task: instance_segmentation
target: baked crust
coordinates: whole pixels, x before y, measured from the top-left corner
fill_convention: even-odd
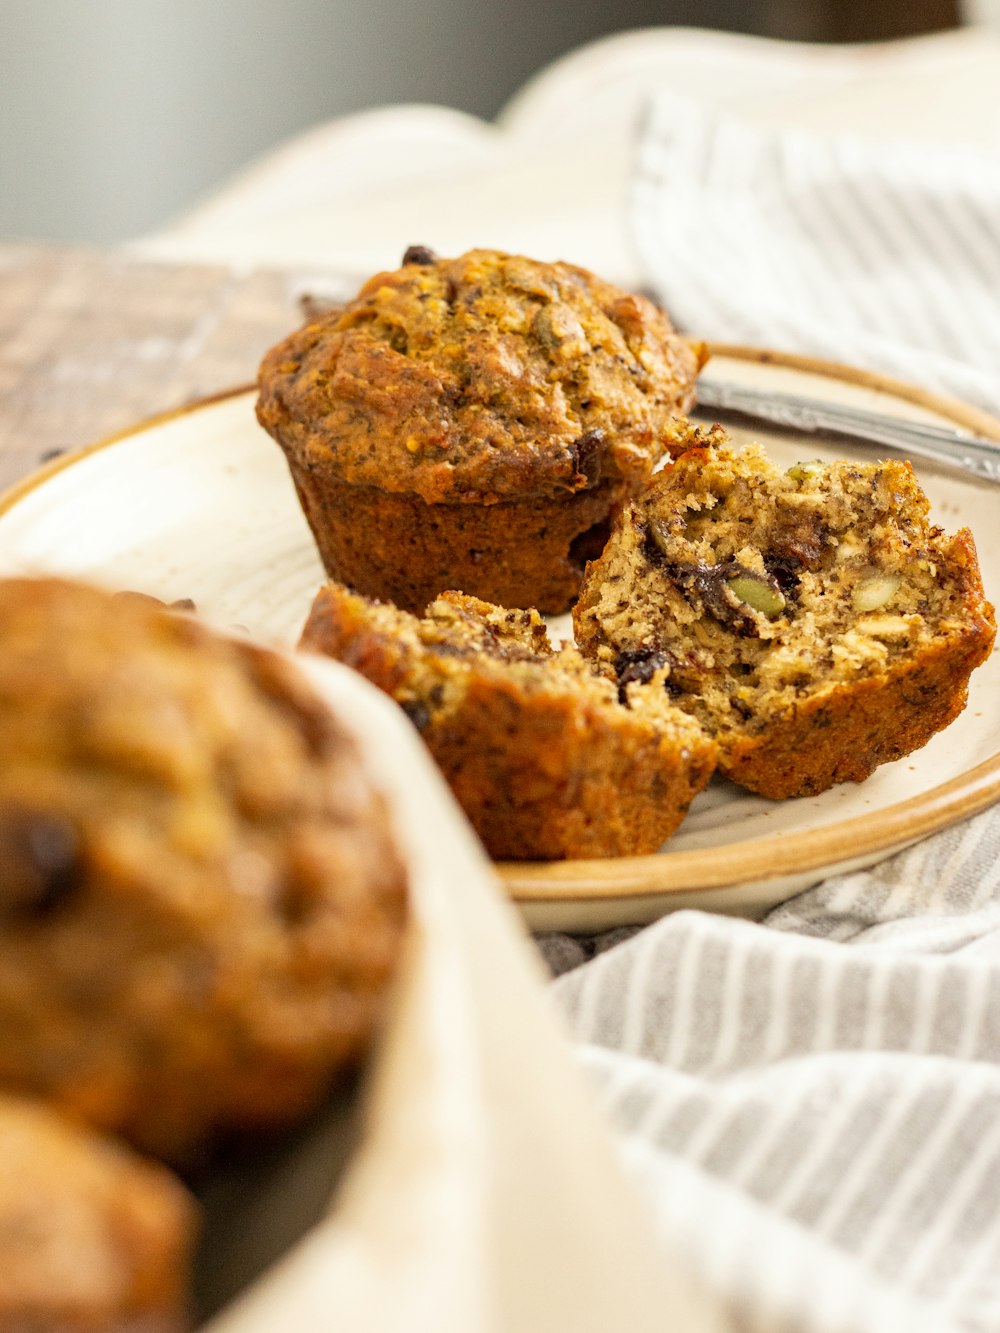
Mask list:
[[[835,687],[825,694],[805,701],[762,734],[733,736],[728,742],[719,768],[732,780],[764,796],[776,798],[815,794],[841,782],[863,782],[882,764],[895,761],[925,745],[934,734],[950,724],[966,708],[968,677],[984,659],[982,630],[974,626],[922,651],[915,660],[848,686]]]
[[[673,419],[691,405],[701,352],[675,333],[665,315],[643,296],[627,294],[579,268],[477,249],[458,258],[411,264],[370,278],[353,301],[306,325],[266,354],[260,372],[259,420],[295,460],[306,467],[332,468],[343,481],[417,495],[427,502],[494,503],[498,500],[577,493],[601,479],[640,480],[670,446]]]
[[[178,1333],[189,1326],[187,1303],[189,1273],[196,1214],[193,1200],[165,1168],[139,1158],[118,1143],[73,1125],[39,1103],[0,1094],[0,1329],[14,1333],[89,1333]]]
[[[372,788],[353,744],[296,672],[274,654],[214,634],[196,621],[148,603],[54,580],[9,580],[0,588],[0,1084],[34,1093],[167,1159],[186,1160],[222,1133],[281,1125],[316,1106],[339,1068],[358,1057],[378,1020],[399,950],[405,915],[405,879],[381,798]]]
[[[537,611],[508,611],[451,591],[432,604],[423,620],[363,598],[331,583],[317,594],[300,646],[323,652],[350,665],[394,698],[410,716],[490,854],[499,859],[547,859],[618,856],[653,852],[679,825],[695,794],[706,785],[714,765],[714,746],[699,726],[671,705],[658,683],[623,686],[621,703],[614,683],[595,675],[570,646],[554,654]]]
[[[579,268],[478,249],[455,259],[436,259],[424,251],[397,271],[375,275],[349,304],[311,321],[265,355],[259,374],[258,420],[282,447],[329,574],[368,595],[392,598],[417,611],[429,596],[452,586],[507,604],[565,611],[578,588],[584,561],[570,549],[575,539],[606,520],[617,500],[640,485],[675,439],[678,415],[689,408],[705,349],[676,335],[665,315],[644,298],[627,294]],[[412,588],[399,591],[364,552],[380,540],[378,495],[406,528]],[[557,566],[564,568],[552,588],[539,573]],[[436,535],[451,529],[452,562]],[[434,544],[425,565],[420,534]]]
[[[877,767],[918,749],[965,708],[970,673],[989,656],[996,632],[993,609],[985,598],[973,540],[966,528],[952,538],[927,522],[928,503],[907,463],[800,465],[782,474],[758,448],[735,451],[720,429],[690,432],[691,447],[625,509],[601,558],[590,566],[573,619],[581,651],[610,672],[624,655],[654,655],[669,668],[668,687],[679,705],[698,717],[720,744],[719,771],[758,794],[776,798],[814,794],[842,781],[864,781]],[[745,603],[734,589],[749,593],[760,608]]]
[[[296,479],[302,506],[312,527],[325,569],[333,577],[372,596],[418,613],[445,588],[476,589],[498,605],[522,608],[536,604],[553,615],[569,609],[578,591],[587,559],[599,553],[610,530],[610,513],[617,507],[622,491],[610,483],[568,497],[559,503],[536,498],[481,507],[469,504],[428,504],[417,495],[395,494],[313,473],[305,484]]]

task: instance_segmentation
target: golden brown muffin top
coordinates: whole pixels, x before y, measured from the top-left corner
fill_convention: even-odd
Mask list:
[[[317,1102],[339,1065],[356,1054],[377,1020],[400,947],[405,913],[403,876],[383,802],[367,777],[356,747],[299,675],[278,656],[215,634],[196,621],[142,601],[56,580],[0,581],[0,1033],[0,1083],[51,1098],[90,1122],[120,1131],[138,1145],[178,1160],[222,1130],[293,1120]]]
[[[426,501],[479,501],[576,492],[606,480],[643,478],[671,443],[674,419],[689,407],[704,351],[676,334],[666,316],[644,297],[628,294],[580,268],[479,249],[453,259],[438,259],[423,247],[410,247],[399,270],[374,275],[349,304],[311,322],[266,354],[260,373],[259,421],[303,467],[333,468],[344,481],[419,495]]]
[[[48,1333],[108,1333],[129,1328],[169,1333],[186,1326],[186,1290],[195,1215],[193,1200],[167,1170],[139,1158],[120,1145],[72,1125],[41,1104],[0,1095],[0,1329]]]

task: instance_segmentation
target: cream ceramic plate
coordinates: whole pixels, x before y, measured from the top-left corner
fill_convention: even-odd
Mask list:
[[[150,592],[168,600],[191,596],[203,615],[223,625],[240,625],[261,639],[292,645],[323,575],[279,450],[255,424],[252,391],[242,391],[147,424],[54,464],[16,488],[0,502],[0,573],[59,572]],[[843,785],[818,797],[778,803],[759,799],[719,780],[697,799],[685,824],[660,855],[601,861],[505,865],[500,871],[533,927],[587,930],[646,920],[674,907],[695,906],[734,912],[758,912],[834,871],[857,868],[1000,799],[1000,656],[996,653],[973,677],[969,706],[960,718],[919,753],[881,769],[863,785]],[[737,349],[717,349],[712,374],[782,391],[829,398],[917,419],[957,422],[1000,439],[1000,423],[968,409],[846,369]],[[1000,490],[917,464],[937,521],[950,530],[968,524],[976,536],[988,595],[1000,597]],[[864,451],[755,430],[778,462]]]

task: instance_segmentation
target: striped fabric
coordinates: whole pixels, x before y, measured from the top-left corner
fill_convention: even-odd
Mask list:
[[[792,132],[772,137],[733,121],[710,119],[700,107],[668,95],[654,101],[639,149],[632,214],[635,239],[648,279],[680,326],[710,339],[763,345],[850,362],[947,391],[989,409],[1000,402],[1000,160],[978,149],[907,144],[883,147]]]
[[[774,911],[762,924],[686,911],[664,919],[559,978],[554,988],[607,1108],[622,1129],[626,1150],[669,1242],[732,1308],[736,1328],[775,1331],[1000,1329],[1000,812],[990,811],[866,871],[830,880]],[[543,950],[558,958],[561,941],[542,940]]]
[[[1000,810],[994,809],[865,871],[832,879],[781,906],[760,924],[684,911],[645,929],[586,942],[553,935],[540,942],[558,978],[553,988],[665,1238],[728,1306],[735,1328],[772,1333],[1000,1330]],[[652,284],[683,326],[717,339],[760,342],[830,356],[931,383],[997,410],[1000,400],[1000,163],[904,147],[893,153],[790,135],[771,140],[664,97],[655,107],[644,139],[634,203],[635,232]]]

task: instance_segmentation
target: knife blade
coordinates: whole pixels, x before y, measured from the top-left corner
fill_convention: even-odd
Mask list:
[[[845,405],[800,396],[755,389],[734,383],[702,377],[697,384],[698,403],[696,412],[755,420],[796,431],[845,437],[883,446],[931,460],[946,467],[1000,486],[1000,440],[992,440],[958,430],[910,421]]]

